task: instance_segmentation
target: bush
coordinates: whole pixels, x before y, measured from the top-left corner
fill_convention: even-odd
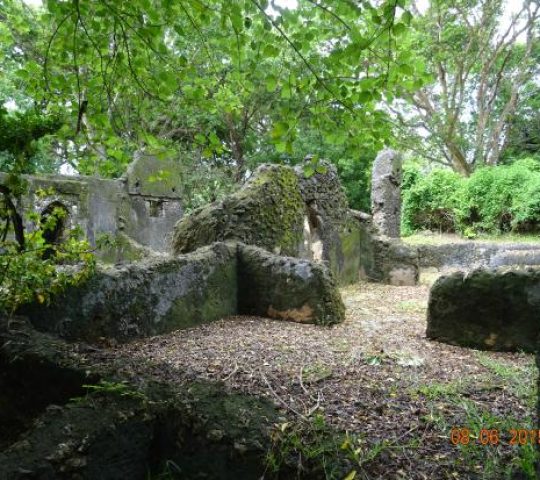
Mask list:
[[[411,168],[404,171],[404,184],[402,215],[402,231],[404,235],[409,235],[418,230],[433,230],[449,232],[455,232],[457,227],[456,216],[459,193],[462,186],[462,181],[459,175],[451,171],[438,169],[422,177],[418,169]]]
[[[469,178],[464,178],[448,170],[436,170],[422,177],[417,175],[413,181],[406,181],[404,185],[402,217],[402,230],[405,235],[425,229],[447,232],[458,232],[464,234],[518,232],[540,232],[540,165],[535,159],[525,158],[508,165],[478,168]]]

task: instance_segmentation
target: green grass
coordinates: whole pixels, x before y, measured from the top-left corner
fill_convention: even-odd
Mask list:
[[[448,397],[459,395],[464,392],[469,383],[463,380],[458,381],[443,383],[435,382],[428,384],[419,386],[414,393],[419,394],[430,400],[435,400]]]
[[[518,470],[523,476],[518,478],[535,479],[535,462],[539,459],[534,440],[522,445],[511,445],[511,429],[536,430],[534,414],[537,393],[536,384],[537,371],[532,357],[525,365],[517,366],[501,359],[497,359],[484,352],[476,352],[477,360],[490,372],[485,379],[487,385],[493,385],[493,388],[503,388],[510,394],[522,400],[530,414],[524,418],[498,415],[487,409],[482,405],[463,395],[469,388],[476,386],[471,381],[463,380],[446,383],[432,383],[418,387],[414,393],[426,396],[430,413],[424,419],[429,423],[435,424],[440,431],[450,439],[453,428],[466,428],[469,432],[469,443],[455,445],[460,451],[459,459],[461,466],[475,472],[478,479],[490,480],[494,478],[501,479],[512,479]],[[496,430],[500,437],[498,445],[484,444],[480,441],[481,433],[489,430]],[[451,418],[446,414],[447,408],[440,409],[442,402],[453,412]],[[457,417],[462,425],[454,425]]]
[[[434,233],[431,235],[427,235],[420,233],[418,233],[413,235],[401,238],[406,243],[412,245],[441,245],[458,242],[468,242],[472,241],[480,243],[523,243],[540,244],[540,234],[515,234],[493,235],[482,234],[471,239],[455,234],[444,234]]]
[[[537,399],[537,391],[535,387],[538,373],[534,359],[531,355],[526,364],[522,366],[517,366],[500,359],[496,359],[484,352],[476,352],[476,356],[479,363],[489,370],[503,381],[504,385],[508,392],[525,401],[527,407],[532,410],[535,408]]]
[[[499,417],[484,409],[471,400],[458,396],[449,396],[444,400],[455,408],[463,418],[463,425],[452,425],[442,411],[433,404],[430,415],[425,417],[427,422],[436,425],[443,435],[450,439],[454,428],[466,428],[469,432],[468,443],[454,446],[460,450],[456,467],[463,467],[472,472],[477,472],[474,478],[485,480],[491,480],[496,478],[502,480],[512,480],[513,478],[536,479],[535,470],[535,463],[537,459],[537,452],[534,443],[530,442],[525,445],[510,445],[510,430],[515,428],[524,429],[534,429],[533,417],[519,420],[512,417]],[[496,430],[499,435],[499,444],[483,444],[480,440],[482,431],[487,432]],[[515,477],[517,470],[522,476]]]

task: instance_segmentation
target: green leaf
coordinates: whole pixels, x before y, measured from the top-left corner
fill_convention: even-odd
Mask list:
[[[273,127],[271,134],[272,139],[279,139],[285,136],[288,132],[290,127],[288,123],[284,122],[276,122]]]
[[[309,178],[314,175],[316,170],[310,165],[305,165],[303,168],[304,177]]]
[[[276,57],[279,55],[280,51],[278,48],[273,45],[269,44],[264,47],[263,54],[263,56],[270,58]]]
[[[413,14],[409,11],[408,10],[404,11],[401,17],[401,21],[406,25],[408,26],[410,25],[413,18]]]
[[[266,79],[266,90],[269,92],[274,92],[276,88],[278,79],[273,75],[269,75]]]

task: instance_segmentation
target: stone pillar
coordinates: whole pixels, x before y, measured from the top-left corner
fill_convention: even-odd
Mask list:
[[[402,178],[402,159],[399,153],[390,149],[383,149],[377,156],[373,164],[372,177],[372,189],[371,193],[373,224],[378,234],[390,237],[400,237],[400,223],[401,193],[400,189]]]

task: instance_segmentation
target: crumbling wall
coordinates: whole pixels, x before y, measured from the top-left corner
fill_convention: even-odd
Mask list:
[[[221,201],[202,207],[180,220],[175,228],[172,251],[177,254],[186,253],[215,241],[234,240],[263,248],[270,252],[327,263],[339,282],[343,284],[357,281],[359,277],[361,253],[361,240],[366,234],[358,219],[347,207],[347,201],[334,166],[326,164],[326,174],[317,173],[306,179],[301,166],[295,169],[278,165],[262,165],[256,172],[251,180],[240,190]]]
[[[528,243],[510,243],[475,241],[462,241],[436,245],[426,244],[417,246],[420,266],[441,269],[447,267],[462,268],[469,270],[477,268],[494,268],[506,266],[540,266],[540,244]]]
[[[83,285],[72,287],[53,299],[50,305],[32,304],[24,307],[19,313],[28,317],[38,329],[74,340],[97,341],[103,338],[127,339],[163,333],[237,314],[261,315],[272,318],[325,325],[341,322],[344,318],[344,308],[339,292],[330,272],[325,265],[290,257],[278,256],[260,248],[238,244],[218,242],[201,248],[191,253],[175,257],[155,258],[118,267],[100,267],[95,275]]]
[[[402,242],[398,239],[380,236],[373,236],[371,239],[372,257],[366,275],[370,280],[398,286],[413,286],[417,284],[419,279],[418,256],[416,249]]]
[[[439,278],[431,288],[428,310],[427,337],[456,345],[489,350],[514,351],[518,350],[535,351],[540,330],[540,270],[531,268],[519,270],[478,270],[468,273],[459,272]]]
[[[239,312],[245,314],[254,314],[277,319],[294,321],[302,323],[315,323],[326,325],[342,322],[345,314],[345,308],[332,276],[324,266],[307,260],[273,255],[258,247],[239,245]]]
[[[259,168],[253,178],[241,189],[221,201],[199,208],[184,218],[176,225],[173,240],[173,250],[175,254],[188,253],[202,246],[216,241],[235,240],[265,248],[272,252],[285,255],[297,255],[303,240],[304,205],[298,187],[298,178],[292,169],[276,165],[264,165]]]
[[[359,281],[359,272],[361,264],[362,246],[362,240],[366,233],[359,218],[348,207],[348,202],[334,165],[327,162],[323,162],[325,173],[316,173],[306,178],[302,164],[296,167],[294,172],[298,175],[300,192],[305,206],[304,250],[300,251],[298,256],[318,261],[325,261],[341,284],[353,283]]]
[[[20,312],[28,317],[38,329],[55,333],[65,338],[94,341],[103,338],[125,339],[162,333],[235,314],[237,310],[236,246],[221,243],[203,248],[191,254],[172,258],[152,258],[145,261],[117,267],[101,267],[93,277],[83,285],[70,288],[55,298],[50,305],[33,304],[26,307]]]
[[[113,240],[119,240],[120,245],[97,251],[98,258],[113,262],[139,259],[141,251],[147,254],[152,250],[159,252],[168,252],[170,247],[170,239],[174,225],[181,217],[183,213],[181,198],[180,179],[177,162],[170,160],[159,160],[151,156],[139,154],[129,168],[126,176],[118,180],[111,180],[85,176],[72,177],[59,175],[23,176],[23,180],[28,184],[28,192],[16,200],[20,213],[27,211],[45,212],[50,205],[56,204],[64,207],[68,215],[64,222],[66,231],[77,226],[82,230],[91,245],[95,246],[101,235],[107,235]],[[141,246],[127,249],[124,241],[127,237]],[[0,173],[0,184],[7,184],[9,175]],[[36,227],[32,222],[26,221],[25,227],[29,232]]]

